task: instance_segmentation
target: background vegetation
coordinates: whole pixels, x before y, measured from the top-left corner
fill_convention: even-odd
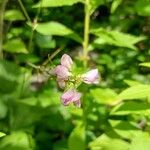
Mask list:
[[[86,149],[97,150],[150,150],[150,76],[149,74],[150,70],[150,44],[149,40],[150,30],[150,0],[50,0],[0,0],[0,101],[0,150],[7,150],[82,150]],[[60,99],[62,92],[58,87],[55,79],[49,76],[49,70],[59,63],[61,56],[65,53],[69,54],[73,59],[76,64],[78,70],[87,70],[91,68],[98,68],[101,75],[101,81],[99,85],[93,86],[83,84],[80,88],[83,95],[82,101],[85,107],[77,108],[71,105],[67,107],[62,106]]]

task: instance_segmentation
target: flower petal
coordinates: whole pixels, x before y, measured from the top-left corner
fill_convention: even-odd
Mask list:
[[[58,65],[57,67],[56,65],[55,71],[55,75],[56,73],[57,77],[61,78],[65,80],[67,80],[70,75],[70,73],[68,69],[62,65]]]
[[[83,82],[87,84],[98,84],[99,82],[100,77],[99,74],[98,69],[93,69],[91,70],[86,73],[82,75],[83,79]]]
[[[61,65],[65,66],[66,68],[71,69],[71,65],[72,67],[73,62],[70,56],[66,54],[64,54],[61,58]]]

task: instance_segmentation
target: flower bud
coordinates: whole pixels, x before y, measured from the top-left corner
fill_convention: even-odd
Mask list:
[[[87,84],[98,84],[99,82],[100,77],[99,76],[98,69],[93,69],[91,70],[86,73],[82,75],[83,79],[83,82]]]
[[[59,87],[62,89],[64,89],[65,88],[66,84],[65,80],[61,79],[62,78],[57,78],[57,82]]]
[[[62,65],[69,69],[70,70],[73,63],[73,62],[70,56],[66,54],[64,54],[61,58],[61,65]]]
[[[63,94],[61,97],[62,103],[65,107],[66,106],[73,102],[76,106],[80,107],[80,103],[81,93],[80,93],[75,90],[69,89],[71,90],[69,90],[64,93]]]

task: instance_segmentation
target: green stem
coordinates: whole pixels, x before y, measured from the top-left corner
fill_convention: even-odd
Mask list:
[[[84,36],[83,49],[83,53],[84,63],[85,67],[87,64],[88,56],[88,52],[89,38],[89,34],[90,20],[90,8],[89,10],[90,4],[90,0],[86,0],[85,3],[85,12],[84,27]]]
[[[3,29],[4,19],[3,18],[6,5],[6,4],[8,0],[0,0],[0,59],[3,59],[3,47],[2,49],[3,43]]]
[[[26,18],[30,23],[31,21],[31,20],[23,4],[21,0],[18,0],[18,1],[23,12]]]

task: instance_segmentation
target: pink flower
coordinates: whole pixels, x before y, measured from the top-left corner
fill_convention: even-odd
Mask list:
[[[70,70],[73,63],[73,62],[70,56],[66,54],[64,54],[61,58],[61,65],[62,65],[69,69]]]
[[[71,75],[69,71],[66,67],[62,65],[58,65],[57,67],[56,65],[55,72],[56,75],[58,76],[56,77],[64,80],[67,80],[70,75]]]
[[[63,94],[61,97],[62,103],[65,107],[66,106],[73,102],[75,106],[80,107],[81,103],[80,104],[81,93],[80,93],[73,89],[70,89],[64,93]]]
[[[93,69],[91,70],[86,73],[82,75],[83,79],[83,82],[87,84],[98,84],[99,82],[100,77],[99,76],[98,69]]]
[[[66,85],[66,81],[60,78],[57,78],[57,82],[60,88],[63,89],[64,89]]]

